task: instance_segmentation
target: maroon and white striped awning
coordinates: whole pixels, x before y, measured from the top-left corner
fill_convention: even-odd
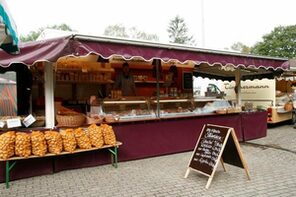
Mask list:
[[[238,67],[251,68],[262,68],[270,70],[287,70],[290,64],[286,64],[287,59],[283,58],[278,58],[258,56],[221,51],[203,49],[173,44],[164,44],[141,41],[119,39],[117,38],[99,37],[79,35],[72,35],[70,36],[32,42],[24,43],[20,45],[21,54],[15,55],[10,55],[1,50],[0,51],[0,65],[3,67],[7,67],[14,63],[23,63],[27,65],[32,65],[37,62],[43,61],[56,62],[58,58],[69,55],[80,56],[84,56],[90,54],[96,54],[106,58],[110,58],[113,56],[121,56],[127,60],[140,57],[146,61],[150,61],[154,59],[159,59],[164,62],[168,62],[171,60],[176,60],[182,63],[186,63],[188,61],[192,61],[197,64],[206,63],[210,65],[215,65],[219,64],[223,66],[230,65],[236,68]]]

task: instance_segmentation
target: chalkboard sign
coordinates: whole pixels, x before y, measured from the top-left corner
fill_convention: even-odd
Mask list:
[[[189,167],[190,167],[197,170],[202,172],[208,175],[211,175],[217,162],[219,161],[218,158],[220,154],[227,135],[230,128],[226,127],[219,127],[211,125],[206,125],[208,126],[205,126],[196,147],[192,158]]]
[[[244,168],[244,165],[240,157],[240,153],[238,149],[236,147],[235,141],[233,137],[229,137],[227,142],[224,148],[222,156],[223,162],[226,163],[242,168]]]
[[[193,76],[192,72],[183,72],[183,89],[186,90],[192,90],[193,88]]]
[[[232,165],[240,167],[245,169],[248,180],[250,178],[247,165],[244,160],[240,147],[233,128],[216,125],[208,124],[204,125],[190,160],[187,171],[186,170],[185,179],[189,175],[190,169],[192,169],[205,175],[209,177],[206,187],[207,188],[209,187],[219,162],[220,161],[225,171],[224,162]]]

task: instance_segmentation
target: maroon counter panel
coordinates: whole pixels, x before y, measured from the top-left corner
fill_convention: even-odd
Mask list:
[[[234,128],[239,141],[249,140],[266,136],[267,125],[266,122],[266,112],[255,112],[253,113],[230,114],[220,115],[210,115],[179,118],[172,118],[166,119],[115,123],[112,125],[119,141],[124,143],[119,149],[119,162],[156,156],[194,150],[193,149],[204,124],[215,124]],[[11,173],[11,180],[52,173],[63,170],[100,165],[110,163],[110,155],[108,150],[102,150],[86,152],[76,154],[45,158],[34,159],[18,161]],[[4,181],[5,162],[0,162],[0,182]]]
[[[119,157],[120,161],[123,161],[167,154],[175,153],[193,150],[196,142],[204,124],[217,124],[234,128],[239,139],[242,140],[241,125],[241,117],[237,114],[233,114],[229,115],[203,116],[198,117],[171,119],[163,119],[156,121],[125,123],[121,123],[113,125],[115,131],[117,136],[118,140],[123,142],[123,144],[119,150]]]
[[[53,165],[54,167],[54,172],[58,172],[63,170],[79,168],[95,166],[104,164],[111,163],[111,157],[109,151],[106,149],[101,149],[103,150],[98,150],[85,152],[73,154],[65,155],[54,157]]]
[[[243,140],[246,141],[259,138],[266,137],[267,133],[267,112],[251,112],[247,113],[241,113],[242,129],[243,136]]]

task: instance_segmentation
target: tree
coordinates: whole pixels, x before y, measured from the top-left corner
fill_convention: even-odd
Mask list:
[[[126,28],[121,24],[117,24],[115,25],[111,25],[106,28],[104,32],[104,35],[118,37],[129,38],[133,39],[152,40],[157,41],[159,40],[157,35],[155,34],[149,34],[145,32],[139,30],[134,26],[130,28],[127,31]]]
[[[157,35],[155,34],[149,34],[145,32],[139,30],[135,27],[131,27],[130,29],[129,27],[129,37],[135,39],[150,40],[158,41],[159,39]]]
[[[116,37],[120,37],[127,38],[129,37],[126,32],[126,28],[121,24],[118,24],[114,25],[109,25],[109,26],[105,28],[104,35]]]
[[[276,57],[295,58],[296,56],[296,25],[292,25],[290,26],[281,26],[275,27],[273,31],[270,33],[263,36],[263,41],[261,42],[256,43],[252,48],[251,53],[260,55],[264,55]]]
[[[236,42],[238,43],[234,43],[231,47],[232,50],[237,51],[243,53],[245,53],[250,54],[251,50],[251,47],[249,47],[246,45],[240,42]]]
[[[188,29],[185,22],[183,18],[182,18],[177,15],[176,17],[171,20],[170,21],[167,31],[169,34],[170,42],[172,43],[187,44],[191,45],[195,45],[195,41],[193,40],[193,36],[188,36]]]
[[[30,33],[29,34],[25,36],[21,35],[20,38],[21,41],[24,42],[33,41],[37,39],[42,32],[46,29],[53,29],[65,31],[76,31],[74,30],[69,26],[68,25],[63,23],[64,24],[56,25],[55,25],[44,27],[39,28],[37,31],[30,31]]]

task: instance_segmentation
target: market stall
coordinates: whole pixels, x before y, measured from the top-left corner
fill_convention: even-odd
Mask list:
[[[273,76],[289,67],[283,64],[287,59],[254,56],[173,45],[96,37],[80,35],[27,43],[20,46],[22,53],[14,58],[0,51],[2,72],[20,62],[29,66],[32,71],[35,82],[35,92],[43,93],[45,99],[43,112],[45,117],[45,128],[53,128],[57,126],[55,114],[60,111],[55,102],[57,96],[67,101],[67,108],[74,108],[81,113],[91,112],[91,106],[98,115],[103,112],[105,121],[113,126],[117,139],[123,142],[118,160],[123,161],[186,151],[192,150],[203,125],[207,123],[218,124],[234,128],[240,141],[263,137],[266,135],[266,112],[257,112],[239,113],[242,111],[232,107],[226,100],[210,96],[203,98],[194,98],[191,86],[193,69],[198,65],[206,65],[207,69],[218,70],[227,67],[236,70],[245,70],[246,75],[252,76],[247,70],[259,70],[252,77],[264,75]],[[11,175],[13,179],[72,168],[97,165],[109,162],[103,153],[86,153],[50,159],[51,166],[44,166],[44,171],[35,170],[33,175],[28,168],[17,169]],[[121,69],[122,62],[128,62],[134,73],[138,93],[137,97],[129,97],[123,98],[116,90],[109,98],[99,99],[98,89],[107,91],[107,86],[114,84],[114,73]],[[165,86],[171,65],[176,65],[177,69],[176,86],[169,88]],[[42,166],[37,160],[33,161],[27,160],[20,166]],[[91,104],[90,99],[94,93],[95,98]],[[234,75],[245,75],[234,71]],[[0,162],[1,167],[4,168],[4,162]],[[86,95],[87,99],[78,99]],[[252,125],[257,121],[256,128]],[[34,104],[43,102],[38,100]],[[103,120],[99,119],[98,124]],[[56,91],[59,87],[61,91]]]

